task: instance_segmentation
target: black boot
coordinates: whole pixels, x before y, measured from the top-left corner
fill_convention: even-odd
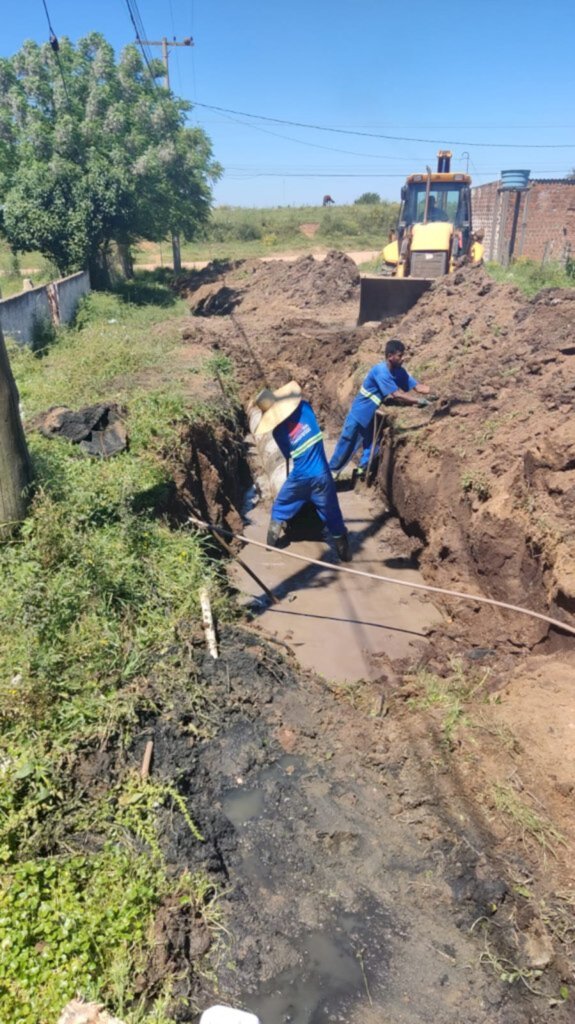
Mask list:
[[[282,521],[271,519],[269,524],[266,542],[269,547],[276,547],[286,524]]]
[[[347,532],[340,537],[334,537],[334,540],[336,551],[341,561],[346,562],[351,561],[352,556],[349,541],[349,535]]]

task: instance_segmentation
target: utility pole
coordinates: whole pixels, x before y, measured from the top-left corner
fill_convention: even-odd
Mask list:
[[[165,87],[170,90],[169,69],[169,47],[175,47],[179,46],[190,47],[194,45],[192,37],[186,37],[181,41],[177,41],[175,38],[170,41],[164,36],[161,41],[149,41],[138,39],[135,41],[142,46],[159,46],[162,50],[162,58],[165,70],[164,81]],[[173,264],[174,273],[180,273],[182,268],[181,261],[180,239],[178,233],[172,233],[172,240]]]

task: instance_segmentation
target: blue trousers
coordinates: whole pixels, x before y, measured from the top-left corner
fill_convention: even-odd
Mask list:
[[[357,449],[361,446],[363,450],[359,465],[363,469],[367,469],[369,462],[374,432],[374,418],[367,426],[363,426],[349,413],[344,422],[342,430],[329,464],[330,470],[334,473],[339,472],[349,461]],[[378,453],[379,445],[374,452],[374,458]]]
[[[346,534],[346,528],[343,520],[333,478],[327,470],[324,474],[312,477],[297,477],[292,473],[288,476],[274,502],[271,514],[272,520],[287,521],[294,517],[307,502],[311,502],[332,535],[338,537]]]

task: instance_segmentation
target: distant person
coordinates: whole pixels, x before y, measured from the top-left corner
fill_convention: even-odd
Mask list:
[[[430,387],[414,379],[402,365],[405,349],[404,343],[397,339],[389,339],[385,347],[385,360],[373,366],[365,378],[352,404],[329,464],[330,469],[335,476],[344,468],[359,447],[363,448],[358,470],[358,476],[364,476],[369,463],[374,434],[374,421],[377,410],[385,399],[393,399],[408,405],[423,407],[429,405],[429,399],[421,396],[429,395]]]
[[[334,205],[334,201],[332,197],[329,195],[324,195],[322,205],[325,207],[330,205]]]
[[[427,220],[433,222],[440,222],[438,221],[446,222],[450,220],[447,214],[442,208],[438,206],[434,196],[430,195],[428,203]]]
[[[285,458],[293,460],[293,466],[273,503],[266,543],[271,547],[277,546],[287,524],[307,502],[312,503],[333,538],[337,553],[342,561],[349,561],[351,557],[348,534],[341,512],[335,486],[326,457],[321,430],[311,406],[302,397],[301,387],[294,380],[275,391],[264,389],[255,397],[254,404],[262,411],[262,417],[254,432],[257,437],[272,431],[274,440]]]
[[[472,244],[469,251],[469,257],[472,262],[476,264],[482,263],[484,258],[484,231],[481,229],[477,229],[472,236]]]

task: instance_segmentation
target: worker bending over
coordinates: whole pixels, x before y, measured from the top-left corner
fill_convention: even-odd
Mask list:
[[[262,417],[254,432],[257,437],[272,431],[275,441],[286,460],[293,459],[293,465],[273,504],[267,538],[268,546],[276,546],[288,521],[294,517],[308,501],[314,505],[322,521],[332,535],[337,553],[342,561],[349,561],[351,557],[348,535],[342,516],[334,483],[326,457],[321,430],[311,406],[302,399],[301,387],[294,381],[274,391],[265,388],[255,397],[254,403],[262,412]]]
[[[371,449],[374,437],[374,424],[376,412],[384,399],[390,398],[409,405],[426,406],[430,400],[422,396],[428,395],[430,390],[428,386],[415,380],[402,365],[405,349],[404,345],[400,340],[392,339],[387,342],[385,348],[385,360],[373,366],[365,378],[354,400],[329,464],[330,469],[335,476],[342,470],[359,447],[364,447],[358,469],[358,476],[364,475],[370,460]]]

